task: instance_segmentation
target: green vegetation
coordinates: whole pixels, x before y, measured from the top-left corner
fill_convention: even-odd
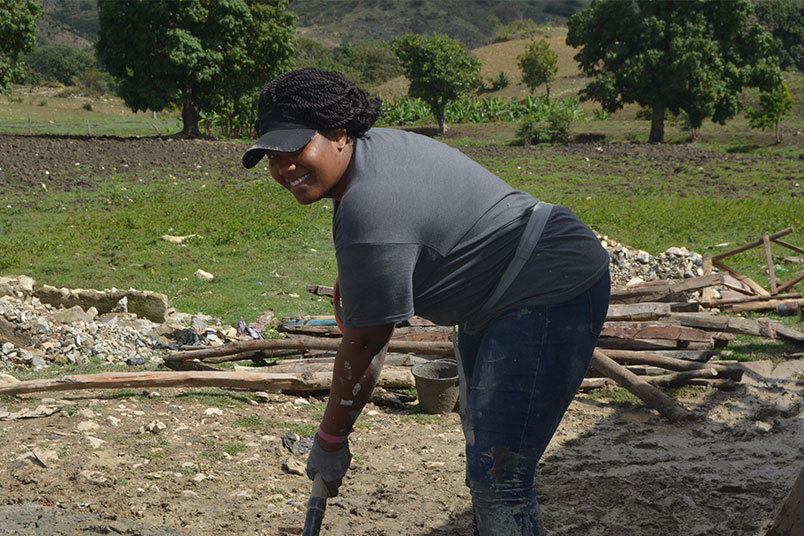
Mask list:
[[[399,59],[410,84],[409,93],[411,97],[418,97],[426,102],[438,123],[439,131],[442,135],[446,132],[446,108],[448,104],[468,94],[479,86],[480,61],[476,57],[470,56],[468,50],[446,35],[436,35],[425,37],[415,34],[407,34],[392,41],[392,47]]]
[[[239,135],[250,131],[256,112],[254,96],[266,82],[281,72],[288,65],[292,50],[295,17],[289,10],[289,0],[254,3],[238,0],[208,3],[200,0],[134,0],[123,2],[100,0],[98,5],[100,28],[97,50],[100,59],[109,72],[120,80],[119,94],[133,110],[162,110],[173,105],[182,107],[183,135],[198,136],[201,111],[218,115],[216,119],[228,130]]]
[[[781,84],[781,73],[773,58],[769,57],[771,37],[757,22],[752,22],[753,8],[751,0],[687,2],[655,2],[647,0],[595,0],[590,8],[572,16],[568,24],[567,44],[581,49],[575,57],[584,73],[595,78],[581,91],[582,98],[598,101],[607,112],[614,112],[627,103],[635,103],[652,108],[653,115],[649,142],[664,142],[664,120],[666,112],[679,113],[684,110],[694,134],[707,117],[720,124],[734,117],[740,109],[739,96],[744,87],[757,87],[769,92]]]
[[[518,64],[522,73],[522,80],[531,92],[535,92],[542,85],[546,85],[546,93],[548,101],[550,97],[550,88],[556,77],[558,70],[558,56],[556,52],[550,49],[550,44],[544,39],[537,41],[532,41],[524,52],[517,57]]]
[[[766,29],[772,34],[774,53],[779,60],[782,69],[794,68],[800,71],[804,71],[804,3],[799,0],[760,0],[756,2],[755,8],[757,17]]]
[[[36,74],[39,79],[36,83],[42,80],[49,81],[55,81],[65,85],[75,85],[84,72],[92,67],[97,67],[97,61],[92,54],[78,48],[55,44],[57,45],[46,45],[38,48],[33,52],[25,56],[24,60],[27,67]]]
[[[776,142],[777,143],[781,142],[782,137],[780,125],[781,119],[792,110],[793,104],[788,87],[784,82],[777,89],[769,92],[764,92],[760,97],[760,109],[755,109],[749,105],[746,108],[745,112],[751,128],[770,129],[774,129]]]
[[[217,389],[204,389],[202,390],[188,391],[177,394],[176,398],[188,399],[202,405],[220,408],[237,407],[244,407],[254,398],[251,393]]]
[[[23,66],[19,60],[21,56],[33,50],[36,42],[36,20],[42,16],[43,12],[41,5],[33,0],[11,0],[0,3],[0,93],[7,93],[12,83],[23,76]]]

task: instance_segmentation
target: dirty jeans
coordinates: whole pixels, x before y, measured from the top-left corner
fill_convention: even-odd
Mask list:
[[[607,312],[610,292],[610,278],[607,272],[592,288],[564,303],[546,306],[532,306],[509,310],[498,317],[481,333],[470,335],[459,329],[458,342],[462,384],[461,416],[466,442],[466,478],[471,492],[477,531],[482,536],[544,535],[544,529],[534,486],[535,469],[540,459],[588,369],[596,342]]]

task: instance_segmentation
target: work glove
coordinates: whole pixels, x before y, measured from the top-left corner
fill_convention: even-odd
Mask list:
[[[308,457],[306,471],[308,476],[311,480],[315,479],[316,474],[320,473],[327,488],[329,497],[336,497],[343,478],[349,468],[352,459],[347,440],[340,449],[331,452],[323,450],[320,446],[317,433],[313,442],[313,446]]]

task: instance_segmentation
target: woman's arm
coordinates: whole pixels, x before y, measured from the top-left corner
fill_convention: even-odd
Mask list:
[[[351,432],[353,425],[376,385],[384,362],[387,346],[393,332],[393,324],[361,328],[344,328],[342,340],[334,364],[332,385],[328,402],[321,424],[321,430],[329,436],[343,437]],[[319,437],[319,443],[324,450],[337,450],[342,444],[326,442]]]

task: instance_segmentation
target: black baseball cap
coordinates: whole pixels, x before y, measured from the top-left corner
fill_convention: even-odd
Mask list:
[[[265,151],[294,152],[304,147],[318,130],[301,123],[283,108],[279,106],[274,106],[261,115],[258,121],[258,130],[260,136],[256,143],[244,153],[242,160],[243,164],[246,168],[252,168],[261,160]]]

